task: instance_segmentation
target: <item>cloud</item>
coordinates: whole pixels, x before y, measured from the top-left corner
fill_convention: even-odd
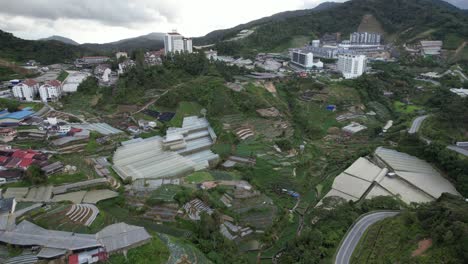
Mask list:
[[[0,13],[11,16],[18,16],[56,21],[60,19],[74,19],[94,21],[111,26],[123,26],[128,27],[137,26],[146,23],[153,22],[174,21],[178,14],[177,4],[170,0],[134,0],[130,1],[124,0],[29,0],[0,0]]]
[[[154,32],[165,32],[175,29],[187,36],[198,36],[206,34],[213,30],[231,27],[282,11],[300,9],[304,7],[304,1],[310,1],[319,2],[323,0],[200,0],[43,0],[0,0],[0,29],[11,32],[20,37],[30,39],[42,38],[52,35],[59,35],[71,38],[79,42],[108,42]]]

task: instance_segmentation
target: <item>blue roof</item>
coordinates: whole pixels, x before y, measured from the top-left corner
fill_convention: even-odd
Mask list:
[[[4,113],[4,111],[0,112],[0,120],[3,119],[14,119],[21,120],[26,118],[29,117],[35,113],[34,111],[31,111],[31,108],[25,108],[25,110],[23,110],[15,112],[8,114]],[[1,115],[2,113],[7,114],[5,115]]]

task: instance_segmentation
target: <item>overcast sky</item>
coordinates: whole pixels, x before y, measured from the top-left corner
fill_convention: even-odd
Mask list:
[[[201,36],[217,29],[229,28],[252,20],[284,11],[311,8],[326,0],[184,0],[0,0],[0,29],[14,34],[19,37],[27,39],[36,39],[56,35],[67,37],[81,43],[89,42],[98,43],[109,42],[155,32],[166,32],[176,29],[183,35],[191,37]],[[468,0],[449,0],[464,4],[468,8]],[[343,2],[346,0],[338,0],[334,2]]]

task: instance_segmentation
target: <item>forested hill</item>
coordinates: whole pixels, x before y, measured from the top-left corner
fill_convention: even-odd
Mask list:
[[[337,4],[321,10],[309,10],[295,11],[280,19],[270,19],[263,23],[250,23],[226,30],[213,32],[204,37],[196,39],[196,44],[209,44],[228,39],[243,29],[252,29],[256,31],[248,37],[236,43],[222,44],[226,46],[234,46],[234,49],[250,49],[272,51],[297,37],[305,37],[320,36],[325,33],[340,32],[345,35],[351,32],[356,31],[363,17],[370,14],[374,16],[382,25],[388,39],[392,39],[404,41],[414,41],[420,38],[437,39],[443,39],[452,49],[464,40],[468,39],[468,18],[467,13],[441,0],[352,0],[341,4]]]
[[[44,64],[49,64],[67,61],[71,61],[76,58],[88,52],[87,50],[76,46],[63,43],[55,40],[45,41],[40,41],[26,40],[15,37],[13,34],[6,32],[0,30],[0,59],[4,59],[10,61],[22,62],[33,59]]]

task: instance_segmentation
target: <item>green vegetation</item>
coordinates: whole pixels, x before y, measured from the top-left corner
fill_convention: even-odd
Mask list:
[[[421,110],[421,107],[414,105],[408,105],[398,101],[395,101],[394,104],[394,108],[395,108],[397,112],[408,114],[413,114],[418,111]]]
[[[20,106],[20,102],[16,101],[17,100],[13,100],[2,98],[0,98],[0,108],[3,109],[1,110],[6,109],[11,112],[14,112],[18,110]]]
[[[48,177],[47,182],[49,184],[55,185],[59,185],[67,183],[71,183],[83,181],[88,179],[88,177],[83,173],[76,173],[74,174],[55,174]]]
[[[47,177],[42,171],[39,165],[34,164],[30,166],[29,166],[24,176],[24,181],[26,181],[34,185],[37,184],[39,184],[47,182]]]
[[[166,263],[169,257],[169,251],[167,247],[159,237],[155,234],[152,234],[153,237],[149,243],[139,247],[129,250],[125,256],[121,254],[112,255],[108,261],[109,264],[161,264]]]
[[[66,71],[62,70],[58,77],[57,76],[57,80],[61,81],[62,82],[68,77],[69,73]]]
[[[177,127],[181,127],[182,125],[183,119],[188,116],[201,116],[201,112],[202,108],[199,104],[192,102],[188,102],[182,101],[181,103],[180,101],[177,109],[176,114],[172,120],[170,122],[170,126]]]
[[[361,240],[360,244],[353,255],[352,263],[379,263],[384,259],[392,263],[464,263],[468,257],[467,253],[468,227],[468,208],[465,201],[461,198],[446,194],[434,202],[429,204],[422,205],[414,209],[407,210],[395,217],[383,220],[372,226]],[[413,253],[418,247],[418,242],[425,239],[430,240],[427,250],[412,257]]]
[[[198,171],[200,172],[195,172],[191,174],[185,178],[185,181],[189,183],[200,183],[206,181],[214,180],[213,176],[208,172],[204,171]]]

